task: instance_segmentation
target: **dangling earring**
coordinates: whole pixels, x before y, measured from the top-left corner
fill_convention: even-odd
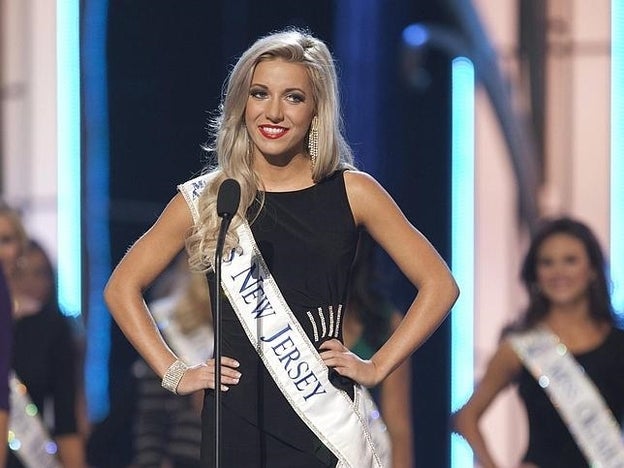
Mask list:
[[[316,115],[312,120],[310,129],[308,137],[308,151],[310,155],[312,171],[314,169],[318,155],[318,119]]]

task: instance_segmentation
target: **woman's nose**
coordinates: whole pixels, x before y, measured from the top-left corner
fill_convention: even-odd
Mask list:
[[[267,118],[273,122],[278,122],[283,120],[283,113],[282,104],[279,99],[272,99],[269,104],[267,110],[266,114]]]

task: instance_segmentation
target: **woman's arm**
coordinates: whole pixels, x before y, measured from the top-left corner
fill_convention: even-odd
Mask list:
[[[390,256],[402,272],[412,283],[418,292],[401,323],[387,341],[375,354],[370,361],[364,361],[328,340],[321,348],[327,351],[321,355],[328,366],[335,367],[338,372],[366,386],[373,386],[379,383],[405,361],[436,329],[448,313],[459,293],[457,286],[446,264],[430,243],[405,217],[391,197],[375,179],[365,173],[348,171],[345,176],[348,197],[356,224],[365,228]]]
[[[510,383],[515,379],[521,369],[521,362],[508,342],[503,342],[491,359],[487,367],[485,374],[468,402],[453,416],[454,429],[465,438],[470,445],[476,458],[481,462],[483,468],[497,468],[489,450],[479,426],[479,420],[498,394]]]
[[[185,200],[181,194],[177,194],[170,202],[155,223],[129,250],[113,272],[105,289],[105,300],[115,320],[126,337],[160,378],[177,358],[164,341],[144,301],[143,292],[166,267],[184,246],[186,237],[192,225],[192,217]],[[214,388],[214,365],[192,367],[187,370],[178,385],[179,392],[186,395],[200,389]],[[230,367],[237,367],[237,362],[224,356],[221,363],[229,367],[222,369],[222,381],[224,385],[237,383],[239,374]]]
[[[192,225],[191,215],[182,196],[178,193],[170,202],[153,226],[132,246],[114,270],[105,288],[104,295],[107,304],[115,320],[131,343],[161,378],[176,358],[162,338],[148,310],[143,297],[143,292],[166,267],[179,251],[183,248],[186,234]]]

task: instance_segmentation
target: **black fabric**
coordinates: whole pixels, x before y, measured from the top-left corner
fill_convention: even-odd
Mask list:
[[[344,310],[350,269],[354,257],[358,233],[347,198],[342,172],[338,173],[310,188],[292,192],[267,193],[262,210],[251,226],[254,236],[268,267],[290,307],[310,339],[318,347],[323,337],[316,337],[308,312]],[[222,457],[224,466],[267,467],[310,467],[335,466],[337,460],[300,419],[277,387],[249,342],[229,303],[224,299],[222,315],[222,354],[239,360],[242,376],[239,383],[223,394],[222,438],[223,442]],[[205,466],[211,466],[213,446],[213,392],[207,391],[203,416],[203,436],[202,459]],[[215,293],[214,277],[209,274],[209,282],[212,298]],[[340,330],[337,337],[343,338]]]
[[[588,468],[589,464],[574,441],[568,429],[543,390],[529,372],[523,368],[519,381],[519,393],[526,407],[530,427],[529,444],[524,460],[543,468]],[[585,369],[587,376],[591,378],[619,423],[622,424],[624,414],[624,330],[613,329],[602,344],[595,349],[574,356],[581,366]]]

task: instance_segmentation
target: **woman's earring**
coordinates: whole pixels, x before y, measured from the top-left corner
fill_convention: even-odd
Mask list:
[[[308,137],[308,151],[310,155],[312,170],[314,169],[318,155],[318,120],[317,115],[313,117]]]

